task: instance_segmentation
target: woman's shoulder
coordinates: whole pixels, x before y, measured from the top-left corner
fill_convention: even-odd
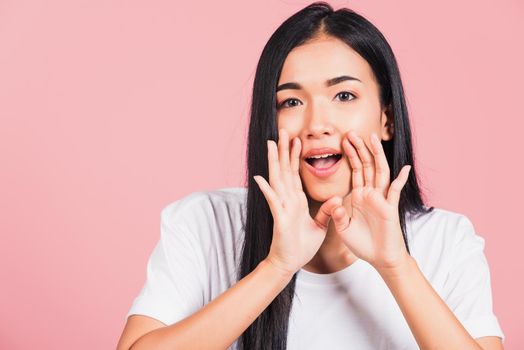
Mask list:
[[[434,207],[432,211],[418,216],[409,217],[407,221],[407,231],[408,241],[413,250],[414,254],[421,258],[431,256],[444,258],[446,256],[450,257],[459,249],[473,249],[478,248],[483,249],[484,243],[484,239],[476,233],[475,227],[467,215],[453,210],[442,208]]]
[[[162,220],[179,224],[193,226],[196,224],[203,224],[211,221],[215,223],[220,221],[237,220],[242,219],[246,200],[247,189],[243,187],[226,187],[218,189],[196,191],[185,195],[165,205],[161,211]]]
[[[472,223],[468,216],[462,213],[452,210],[439,207],[432,207],[431,211],[421,214],[414,215],[410,214],[407,215],[408,231],[409,229],[410,238],[415,239],[427,239],[427,232],[431,232],[432,234],[443,233],[449,233],[452,235],[457,233],[456,229],[472,225]]]
[[[230,204],[235,204],[244,203],[247,193],[247,189],[243,187],[225,187],[219,189],[195,191],[184,195],[175,200],[172,201],[163,207],[162,212],[171,213],[174,215],[180,215],[185,211],[191,211],[208,202]]]
[[[422,215],[410,217],[407,221],[407,233],[411,254],[428,273],[434,269],[447,267],[451,269],[451,265],[456,265],[460,259],[469,256],[473,253],[483,252],[485,242],[484,238],[478,235],[472,222],[466,215],[459,212],[447,209],[434,207],[432,211]]]

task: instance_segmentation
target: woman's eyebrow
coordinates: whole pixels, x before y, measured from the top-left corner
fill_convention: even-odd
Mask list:
[[[325,87],[329,87],[347,80],[353,80],[361,82],[359,79],[351,76],[344,75],[342,76],[341,76],[329,79],[325,82]],[[285,83],[278,86],[276,90],[276,92],[286,89],[293,89],[298,90],[303,89],[301,85],[295,82],[288,82],[290,83]]]

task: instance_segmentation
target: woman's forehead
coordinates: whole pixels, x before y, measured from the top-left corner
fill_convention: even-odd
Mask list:
[[[324,84],[325,80],[342,75],[348,75],[359,79],[365,84],[373,80],[373,76],[370,65],[355,51],[343,41],[333,38],[328,38],[324,39],[317,39],[300,46],[294,48],[288,55],[285,60],[279,79],[279,85],[288,82],[297,82],[305,86],[311,85]]]

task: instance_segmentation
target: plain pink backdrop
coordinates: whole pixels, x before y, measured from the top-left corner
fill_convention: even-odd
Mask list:
[[[281,22],[311,1],[224,1],[192,2],[150,1],[19,1],[0,1],[0,282],[0,349],[114,349],[124,325],[124,317],[145,281],[146,262],[159,237],[160,210],[167,204],[191,192],[244,185],[245,147],[251,89],[256,65],[263,46]],[[506,349],[524,347],[522,331],[524,287],[522,209],[522,107],[524,7],[520,1],[445,1],[431,3],[415,1],[331,1],[335,8],[346,6],[363,14],[383,32],[395,52],[402,73],[413,129],[417,168],[429,204],[466,214],[486,241],[486,253],[491,269],[494,309],[506,336]]]

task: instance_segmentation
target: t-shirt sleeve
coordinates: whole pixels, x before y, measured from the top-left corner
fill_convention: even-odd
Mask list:
[[[484,251],[485,239],[476,234],[472,222],[465,216],[461,216],[455,234],[452,250],[450,271],[444,285],[445,301],[465,328],[473,338],[488,336],[498,336],[504,341],[504,335],[497,318],[493,312],[491,283],[489,266]]]
[[[161,232],[160,239],[154,248],[148,260],[146,281],[139,294],[134,300],[132,305],[126,316],[126,318],[133,314],[145,315],[156,319],[167,325],[173,324],[183,319],[197,311],[204,306],[204,283],[205,279],[203,255],[199,243],[199,239],[184,226],[179,225],[170,218],[172,213],[172,206],[164,209],[161,214]]]

